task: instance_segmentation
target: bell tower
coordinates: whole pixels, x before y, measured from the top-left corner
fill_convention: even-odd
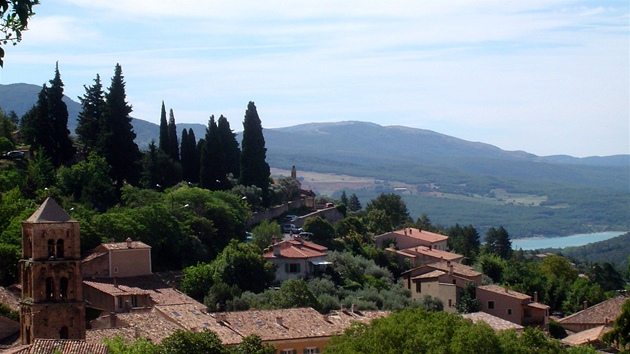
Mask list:
[[[79,222],[66,213],[50,196],[22,225],[22,258],[19,262],[20,276],[22,287],[22,297],[20,303],[21,340],[22,344],[31,344],[36,339],[85,339],[85,311],[82,292]]]

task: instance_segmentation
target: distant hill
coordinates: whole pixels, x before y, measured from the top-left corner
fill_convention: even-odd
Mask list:
[[[561,251],[564,256],[580,260],[583,260],[594,263],[599,263],[608,262],[615,265],[619,269],[628,269],[628,262],[630,255],[630,233],[626,233],[614,238],[577,247],[568,247],[561,250]]]
[[[506,151],[488,144],[468,141],[427,130],[397,126],[382,126],[368,122],[346,121],[333,123],[312,123],[277,129],[263,129],[267,150],[267,160],[272,167],[288,170],[293,166],[298,167],[298,173],[307,171],[372,178],[375,182],[371,186],[349,187],[342,183],[331,193],[337,198],[342,189],[358,195],[363,205],[380,193],[401,193],[414,220],[425,212],[435,223],[448,226],[457,223],[464,225],[472,224],[482,232],[486,227],[504,225],[515,238],[541,234],[549,236],[612,230],[630,230],[630,155],[580,158],[559,155],[543,157],[521,151]],[[0,85],[0,107],[7,112],[13,110],[20,116],[35,104],[41,87],[27,84]],[[137,135],[136,141],[143,150],[152,140],[158,141],[159,125],[133,118],[132,124]],[[66,97],[70,116],[69,127],[74,132],[80,105]],[[192,128],[198,141],[205,136],[205,125],[177,123],[177,131]]]

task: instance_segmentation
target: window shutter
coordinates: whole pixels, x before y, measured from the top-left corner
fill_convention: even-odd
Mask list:
[[[288,273],[289,273],[289,264],[287,263],[285,263],[285,272]]]
[[[301,264],[298,263],[296,269],[299,274],[301,271]]]

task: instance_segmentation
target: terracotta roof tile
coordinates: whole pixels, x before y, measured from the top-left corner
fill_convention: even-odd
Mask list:
[[[412,280],[419,279],[425,279],[436,278],[442,275],[447,274],[446,272],[439,270],[434,270],[427,273],[422,274],[411,278]]]
[[[137,337],[142,337],[146,338],[154,343],[159,344],[165,338],[169,336],[178,329],[185,329],[159,314],[154,308],[151,311],[126,313],[117,314],[118,319],[124,322],[129,327],[134,327],[134,335]]]
[[[86,341],[89,343],[94,343],[98,344],[103,343],[104,339],[112,339],[117,336],[121,337],[124,341],[128,343],[132,343],[136,338],[136,328],[127,326],[125,327],[114,328],[96,329],[90,329],[86,331]]]
[[[418,271],[424,269],[431,271],[428,269],[439,270],[447,273],[450,272],[450,268],[452,265],[454,275],[459,276],[466,278],[471,278],[481,276],[482,274],[471,267],[455,262],[449,262],[445,260],[439,262],[429,263],[406,271],[402,274],[412,273],[410,274],[417,274]]]
[[[525,328],[522,326],[489,314],[484,312],[476,312],[474,313],[462,314],[462,317],[469,319],[474,323],[483,322],[487,324],[495,330],[495,331],[499,331],[513,329],[519,331],[521,331]]]
[[[601,341],[604,334],[612,330],[612,327],[602,325],[570,335],[560,340],[564,344],[572,346],[576,346],[583,345],[599,341]]]
[[[30,217],[25,221],[30,223],[45,222],[78,222],[74,219],[61,208],[53,198],[48,197]]]
[[[398,230],[388,233],[381,235],[376,236],[381,237],[389,238],[395,235],[405,236],[414,238],[426,241],[432,243],[443,241],[448,239],[448,236],[443,235],[426,231],[427,230],[422,230],[415,228],[409,228],[405,229]]]
[[[273,247],[280,247],[280,257],[285,258],[303,259],[308,258],[325,257],[327,254],[327,248],[308,241],[286,240],[270,246],[269,251],[262,254],[264,259],[280,258],[274,255]]]
[[[224,344],[230,345],[242,342],[242,336],[217,320],[217,318],[207,313],[193,304],[181,304],[179,305],[173,305],[155,306],[155,310],[157,311],[186,330],[196,332],[206,329],[210,330],[216,333]]]
[[[621,313],[621,309],[625,301],[630,301],[628,296],[620,295],[595,305],[559,320],[560,324],[597,324],[604,325],[616,319]]]
[[[506,289],[505,287],[497,285],[482,285],[484,286],[480,286],[476,289],[480,290],[479,289],[499,294],[522,300],[531,300],[531,296],[512,290]]]
[[[100,249],[101,247],[106,249],[109,250],[123,250],[131,248],[134,249],[139,249],[150,248],[152,247],[140,241],[132,241],[131,243],[131,247],[128,247],[127,243],[125,242],[117,242],[103,243],[98,247],[96,248]]]
[[[90,343],[83,340],[73,340],[51,339],[36,339],[28,353],[37,354],[52,354],[58,351],[64,354],[107,354],[108,350],[106,346],[102,344]]]
[[[205,306],[170,285],[165,283],[161,274],[152,274],[150,275],[120,278],[117,279],[118,287],[113,286],[114,279],[110,278],[84,280],[84,284],[95,288],[102,292],[113,296],[120,295],[140,295],[149,294],[154,304],[159,305],[188,304],[195,304],[200,308],[205,308]]]

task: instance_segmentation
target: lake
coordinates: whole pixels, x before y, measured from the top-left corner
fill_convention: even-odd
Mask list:
[[[627,232],[621,231],[612,231],[610,232],[605,232],[586,234],[579,234],[560,237],[544,238],[537,238],[515,239],[512,240],[512,248],[516,250],[520,249],[527,250],[550,248],[560,248],[585,245],[586,244],[605,240],[622,235]]]

